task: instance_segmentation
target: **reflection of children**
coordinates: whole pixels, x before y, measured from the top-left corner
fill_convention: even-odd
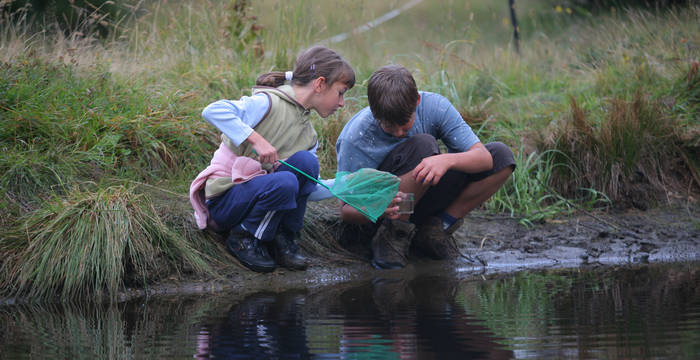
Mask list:
[[[319,173],[319,164],[315,153],[318,143],[317,136],[309,119],[309,110],[314,109],[323,119],[344,105],[344,93],[354,85],[355,75],[350,65],[334,51],[317,45],[305,51],[297,58],[293,72],[274,72],[261,75],[251,96],[234,101],[220,100],[208,105],[201,115],[222,132],[222,141],[209,166],[197,176],[190,188],[190,199],[195,210],[195,217],[200,230],[209,227],[220,232],[228,232],[227,245],[229,250],[242,264],[255,271],[270,272],[278,265],[293,269],[305,269],[308,265],[306,258],[299,253],[296,242],[302,227],[308,196],[315,188],[315,184],[285,165],[275,166],[277,159],[284,159],[293,166],[316,178]],[[291,85],[283,85],[286,78]]]
[[[482,144],[449,101],[441,95],[418,91],[411,73],[403,67],[394,65],[381,68],[370,77],[367,90],[369,106],[359,112],[345,125],[336,144],[339,171],[355,171],[360,168],[367,167],[390,172],[401,178],[400,191],[415,194],[415,212],[411,215],[399,215],[395,201],[387,208],[382,222],[372,240],[373,266],[380,268],[398,268],[406,265],[406,255],[411,244],[433,258],[441,259],[450,255],[450,237],[459,226],[463,217],[494,194],[511,174],[515,166],[512,151],[501,142]],[[353,223],[367,222],[356,210],[343,204],[341,210],[341,219]],[[445,154],[441,154],[436,140],[442,140],[449,151]]]

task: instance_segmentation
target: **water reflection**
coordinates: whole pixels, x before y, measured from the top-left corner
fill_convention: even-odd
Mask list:
[[[457,283],[441,277],[426,277],[412,280],[397,278],[378,278],[370,283],[357,286],[335,288],[331,297],[328,293],[307,294],[297,291],[289,291],[278,294],[262,293],[250,295],[231,308],[221,322],[213,322],[204,326],[198,336],[197,357],[232,358],[350,358],[411,359],[434,358],[477,358],[500,359],[512,358],[513,354],[495,341],[495,336],[478,320],[467,316],[463,307],[456,303]]]
[[[197,337],[197,345],[196,358],[205,358],[209,357],[227,359],[256,358],[310,358],[310,353],[308,349],[303,315],[304,293],[297,291],[288,291],[280,294],[263,292],[250,295],[245,298],[239,303],[234,305],[225,313],[223,318],[213,320],[202,327]]]
[[[456,275],[410,275],[400,272],[368,282],[346,284],[317,289],[257,293],[241,297],[235,294],[204,294],[197,297],[165,298],[122,304],[98,306],[68,304],[47,306],[0,306],[0,359],[54,358],[89,359],[158,358],[256,358],[303,359],[310,358],[367,359],[532,358],[698,358],[700,352],[700,265],[686,264],[640,266],[635,268],[565,269],[461,278]]]

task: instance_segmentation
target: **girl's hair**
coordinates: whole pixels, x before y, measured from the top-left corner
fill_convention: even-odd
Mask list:
[[[323,46],[314,46],[301,53],[297,58],[293,70],[292,85],[305,85],[319,77],[325,77],[327,85],[331,85],[338,81],[342,82],[350,88],[354,87],[355,79],[355,73],[351,66],[336,52]],[[256,85],[276,87],[283,85],[285,80],[285,72],[276,71],[263,74],[258,77],[256,81]]]

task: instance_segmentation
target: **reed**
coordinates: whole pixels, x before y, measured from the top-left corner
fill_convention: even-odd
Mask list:
[[[556,161],[562,163],[570,163],[570,167],[560,168],[553,183],[566,194],[570,195],[580,188],[598,189],[603,192],[615,203],[633,205],[644,207],[651,201],[657,201],[664,197],[669,188],[680,188],[671,174],[683,167],[691,168],[682,155],[681,140],[678,135],[679,126],[677,120],[662,111],[663,106],[651,102],[640,94],[636,94],[632,100],[612,99],[605,112],[605,120],[599,124],[592,123],[588,118],[575,99],[571,98],[571,117],[551,132],[551,138],[543,146],[558,150],[559,157]]]

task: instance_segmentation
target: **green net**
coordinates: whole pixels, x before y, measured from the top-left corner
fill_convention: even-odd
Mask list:
[[[390,203],[398,191],[400,180],[398,177],[390,173],[368,168],[363,168],[354,172],[337,172],[335,181],[333,186],[329,187],[322,182],[283,160],[277,160],[281,163],[289,167],[328,190],[332,195],[348,204],[370,219],[372,222],[376,222],[379,216],[381,216]]]
[[[334,183],[330,190],[332,194],[359,210],[372,221],[375,222],[384,212],[398,191],[400,180],[398,177],[390,173],[368,168],[363,168],[354,172],[338,172]]]

